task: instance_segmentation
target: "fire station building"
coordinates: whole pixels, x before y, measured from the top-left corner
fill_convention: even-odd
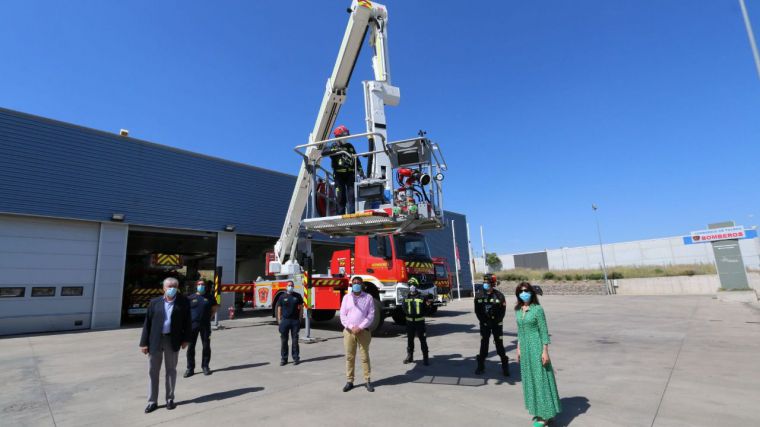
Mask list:
[[[140,309],[167,275],[175,275],[185,287],[199,278],[211,279],[217,267],[222,267],[222,283],[245,283],[264,275],[265,257],[279,236],[295,182],[295,176],[14,111],[0,108],[0,335],[67,330],[115,328],[140,316]],[[461,265],[460,282],[471,285],[465,215],[446,211],[446,229],[426,233],[432,255],[446,258],[453,271],[455,261],[451,225],[453,219]],[[350,246],[350,241],[314,236],[315,270],[325,273],[333,250]]]

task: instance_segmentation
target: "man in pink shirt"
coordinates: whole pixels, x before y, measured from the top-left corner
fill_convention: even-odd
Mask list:
[[[353,388],[356,350],[358,345],[360,351],[361,361],[365,379],[365,387],[370,392],[375,391],[370,381],[370,368],[369,347],[371,339],[369,328],[373,321],[375,314],[375,309],[373,297],[364,291],[363,279],[355,276],[352,280],[351,292],[344,296],[341,304],[340,315],[341,322],[344,327],[343,333],[346,356],[346,370],[347,382],[343,389],[345,393]]]

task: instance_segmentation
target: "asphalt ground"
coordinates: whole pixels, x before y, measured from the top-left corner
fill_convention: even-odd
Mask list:
[[[212,332],[212,375],[180,378],[185,368],[185,352],[180,353],[175,410],[160,409],[144,415],[147,389],[147,358],[138,351],[139,326],[114,330],[4,337],[0,341],[0,425],[5,426],[141,426],[158,425],[217,426],[251,424],[259,426],[363,426],[467,426],[480,425],[531,426],[531,422],[523,403],[518,364],[511,360],[511,377],[502,377],[493,345],[485,375],[474,375],[479,336],[470,298],[443,307],[427,324],[432,365],[423,367],[417,345],[416,364],[404,365],[406,341],[403,328],[388,322],[370,346],[375,392],[370,394],[362,386],[343,394],[345,367],[341,329],[337,319],[315,327],[311,334],[322,341],[301,346],[301,364],[279,367],[279,336],[270,316],[263,313],[222,323],[228,328]],[[552,425],[563,426],[760,426],[760,306],[720,302],[710,297],[667,296],[657,297],[619,296],[547,296],[541,299],[546,311],[552,340],[550,348],[563,409]],[[511,358],[515,355],[515,330],[513,313],[507,313],[504,342]],[[357,362],[357,386],[362,384],[361,367]]]

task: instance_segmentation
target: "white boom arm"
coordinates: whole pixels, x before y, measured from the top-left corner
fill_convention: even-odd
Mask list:
[[[390,81],[390,76],[385,31],[387,19],[387,12],[384,6],[365,0],[353,0],[350,9],[350,17],[331,77],[327,81],[326,88],[314,128],[309,136],[309,142],[323,141],[329,138],[330,131],[334,125],[340,108],[344,102],[347,88],[368,29],[371,25],[374,51],[373,66],[377,80]],[[295,256],[301,220],[309,197],[313,172],[305,160],[300,169],[280,237],[275,246],[275,262],[271,265],[277,270],[289,257],[290,271],[273,271],[282,274],[296,273],[297,263]],[[309,162],[319,159],[323,146],[310,146],[305,153]]]

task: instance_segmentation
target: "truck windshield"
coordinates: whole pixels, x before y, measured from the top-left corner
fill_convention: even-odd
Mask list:
[[[441,264],[435,264],[435,273],[437,278],[440,279],[446,279],[447,277],[445,266]]]
[[[394,240],[397,258],[404,260],[427,260],[431,259],[430,252],[424,237],[420,235],[395,235]]]

